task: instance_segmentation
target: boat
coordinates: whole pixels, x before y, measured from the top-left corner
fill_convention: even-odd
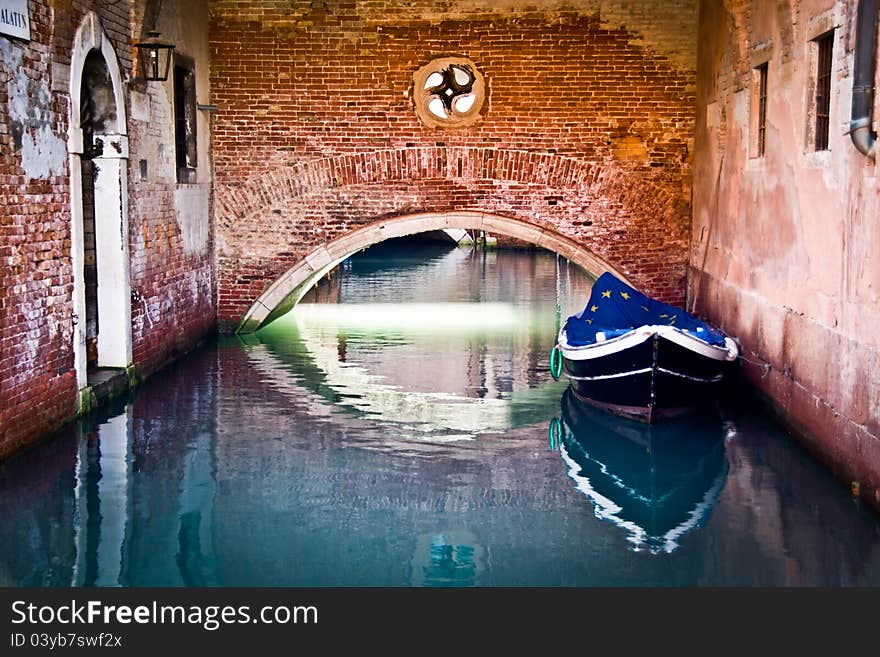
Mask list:
[[[711,324],[699,320],[683,310],[647,297],[606,271],[594,283],[588,303],[581,312],[568,318],[559,331],[557,344],[551,352],[550,369],[555,379],[564,372],[576,398],[615,414],[649,423],[681,415],[716,394],[720,383],[740,353],[736,341]]]
[[[568,388],[561,399],[561,418],[552,418],[550,426],[551,447],[558,450],[578,491],[592,502],[594,516],[620,527],[634,550],[646,549],[653,554],[670,553],[678,549],[684,536],[705,524],[724,487],[729,469],[724,440],[736,432],[735,427],[710,405],[675,422],[650,425],[626,418],[617,417],[578,400],[572,388]]]

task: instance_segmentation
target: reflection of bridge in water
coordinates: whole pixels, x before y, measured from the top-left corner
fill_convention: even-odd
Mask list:
[[[395,428],[400,435],[435,442],[472,439],[482,433],[502,433],[535,423],[534,417],[548,417],[554,413],[566,383],[549,380],[503,393],[498,380],[506,373],[521,381],[529,378],[526,371],[505,372],[512,364],[495,360],[482,343],[501,332],[515,331],[529,319],[503,304],[401,304],[378,309],[371,303],[355,309],[345,306],[302,306],[255,336],[248,337],[248,357],[266,382],[302,402],[307,398],[310,413],[317,416],[333,416],[337,424],[344,414],[350,422],[373,421]],[[425,319],[428,309],[432,316],[430,334],[407,333],[407,338],[389,331],[378,338],[386,349],[360,350],[348,338],[354,326],[361,332],[357,337],[395,327],[383,326],[381,314],[394,319],[396,330],[411,328],[413,318]],[[420,338],[434,339],[441,335],[450,342],[442,360],[424,362],[422,367],[409,367],[419,350]],[[520,362],[524,368],[548,352],[542,339],[539,353]],[[467,316],[469,334],[460,333],[462,314]],[[475,326],[487,331],[487,335],[474,337]]]
[[[248,356],[265,379],[300,403],[307,399],[309,412],[317,416],[347,416],[346,422],[379,422],[393,436],[432,442],[469,440],[480,434],[509,431],[553,414],[566,384],[552,381],[545,366],[562,316],[577,309],[590,282],[580,270],[576,274],[567,262],[553,256],[523,259],[497,252],[484,253],[416,243],[403,250],[390,242],[365,252],[342,268],[342,284],[337,276],[330,298],[339,303],[304,303],[254,335],[241,338],[249,347]],[[486,268],[500,272],[489,284],[484,278]]]

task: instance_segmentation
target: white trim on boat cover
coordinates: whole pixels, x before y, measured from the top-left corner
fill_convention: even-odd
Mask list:
[[[693,352],[712,359],[732,361],[738,357],[738,348],[733,339],[725,336],[725,347],[711,345],[673,326],[655,325],[644,325],[624,334],[605,341],[583,346],[570,346],[567,341],[565,326],[561,329],[558,338],[558,345],[564,357],[569,360],[589,360],[613,354],[636,346],[657,335]]]

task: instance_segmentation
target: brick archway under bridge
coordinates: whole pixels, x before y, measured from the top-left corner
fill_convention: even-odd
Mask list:
[[[570,238],[518,219],[471,211],[458,212],[424,213],[388,219],[357,230],[317,248],[279,277],[251,306],[236,329],[236,333],[249,333],[261,327],[287,312],[296,305],[316,282],[344,260],[359,251],[389,239],[448,228],[458,228],[470,230],[483,230],[491,234],[499,234],[519,239],[560,254],[595,277],[607,270],[631,284],[625,275],[603,259]]]
[[[390,237],[449,227],[481,229],[538,243],[573,260],[593,273],[612,270],[647,294],[678,306],[684,303],[690,226],[689,179],[679,167],[610,157],[591,159],[552,152],[534,152],[487,146],[435,145],[342,154],[292,162],[271,162],[281,155],[268,153],[261,166],[220,166],[215,191],[218,321],[221,332],[254,330],[296,299],[296,291],[321,270],[364,247]]]

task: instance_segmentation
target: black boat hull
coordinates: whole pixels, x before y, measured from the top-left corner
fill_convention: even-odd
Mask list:
[[[572,390],[578,399],[617,414],[649,423],[683,414],[717,395],[718,386],[730,365],[730,361],[711,358],[676,343],[660,334],[655,333],[640,343],[602,356],[585,359],[569,358],[563,348],[563,371],[569,377]]]

